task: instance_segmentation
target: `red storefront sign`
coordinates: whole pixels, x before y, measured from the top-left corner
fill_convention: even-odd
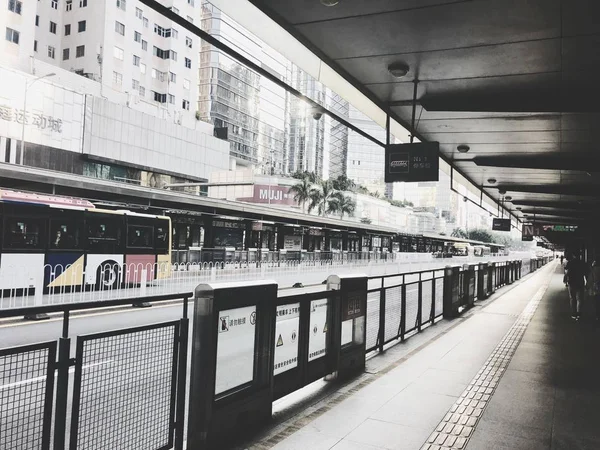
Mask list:
[[[271,204],[297,206],[297,203],[294,199],[294,194],[290,192],[290,188],[287,186],[276,186],[260,185],[254,184],[254,194],[252,198],[240,198],[239,200],[248,202],[264,204]]]

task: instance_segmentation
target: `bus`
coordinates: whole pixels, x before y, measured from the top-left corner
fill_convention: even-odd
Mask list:
[[[473,248],[470,244],[461,242],[457,242],[455,243],[454,244],[453,251],[454,255],[459,256],[468,256],[472,254],[473,252]]]
[[[491,249],[487,246],[478,245],[473,247],[473,255],[477,257],[483,257],[490,256],[491,254]]]
[[[170,275],[171,222],[169,217],[137,213],[124,210],[115,211],[97,208],[88,200],[0,189],[0,290],[19,290],[31,295],[40,285],[45,293],[56,290],[87,289],[111,289],[140,284],[144,273],[147,281],[164,278]]]

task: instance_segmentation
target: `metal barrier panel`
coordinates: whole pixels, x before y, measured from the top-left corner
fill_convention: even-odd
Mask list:
[[[435,283],[435,318],[439,317],[443,315],[443,307],[444,285],[444,281],[443,272],[441,277],[436,278]]]
[[[402,306],[402,286],[397,286],[385,289],[386,300],[385,311],[385,327],[384,344],[398,338],[401,334]]]
[[[175,321],[115,331],[79,336],[77,342],[71,427],[70,449],[105,449],[136,450],[140,449],[155,450],[172,448],[174,431],[175,415],[179,322]]]
[[[432,313],[433,287],[434,279],[422,280],[422,296],[421,294],[422,301],[421,320],[421,324],[425,324],[431,320]]]
[[[0,449],[4,450],[41,449],[50,449],[50,430],[52,418],[52,407],[56,353],[56,341],[4,349],[0,349]]]
[[[419,282],[412,283],[406,283],[406,334],[418,328],[418,324],[419,316],[418,318],[419,306]]]
[[[380,291],[368,293],[367,301],[366,346],[368,351],[374,350],[377,346],[377,342],[380,324]]]

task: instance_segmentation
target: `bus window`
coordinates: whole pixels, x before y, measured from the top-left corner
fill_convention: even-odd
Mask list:
[[[94,253],[118,253],[121,246],[121,233],[122,219],[114,217],[96,214],[90,214],[86,217],[87,231],[87,247],[89,252]]]
[[[43,249],[45,244],[44,240],[45,220],[41,218],[6,217],[5,224],[4,248],[14,250],[39,250]]]
[[[166,220],[158,220],[155,229],[155,246],[158,253],[164,254],[168,253],[169,239],[169,222]]]
[[[50,249],[65,250],[74,250],[80,248],[80,227],[78,221],[74,218],[54,218],[50,220]]]
[[[133,248],[144,248],[153,249],[154,246],[153,241],[153,229],[151,226],[133,225],[128,225],[127,238],[127,243],[128,247]]]

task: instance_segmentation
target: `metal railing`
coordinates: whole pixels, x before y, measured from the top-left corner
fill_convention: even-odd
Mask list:
[[[0,271],[0,309],[91,301],[103,301],[124,297],[140,297],[160,295],[181,294],[192,291],[199,283],[253,280],[270,278],[275,280],[283,287],[292,287],[295,283],[310,284],[319,284],[330,274],[351,269],[363,271],[369,276],[378,276],[439,268],[449,261],[433,258],[430,254],[408,253],[398,253],[393,259],[319,260],[289,260],[254,262],[221,262],[173,264],[167,263],[153,263],[147,264],[133,263],[119,264],[111,262],[83,267],[83,262],[69,265],[48,264],[39,269],[20,266],[1,266]],[[477,261],[481,258],[472,258],[467,261]],[[507,257],[498,257],[499,262]]]
[[[423,271],[407,274],[388,275],[376,277],[370,277],[368,282],[369,286],[367,301],[367,351],[377,350],[382,351],[385,345],[395,340],[404,341],[409,334],[415,331],[420,331],[425,325],[434,323],[443,313],[444,269]]]
[[[69,330],[70,313],[74,311],[128,305],[137,299],[124,299],[15,309],[0,311],[0,318],[17,317],[24,315],[62,313],[62,333],[57,341],[0,349],[0,449],[5,450],[38,449],[149,449],[183,449],[184,422],[188,351],[188,303],[191,293],[184,297],[180,295],[144,298],[148,302],[157,303],[174,300],[183,300],[180,320],[76,336],[76,352],[72,354]]]

